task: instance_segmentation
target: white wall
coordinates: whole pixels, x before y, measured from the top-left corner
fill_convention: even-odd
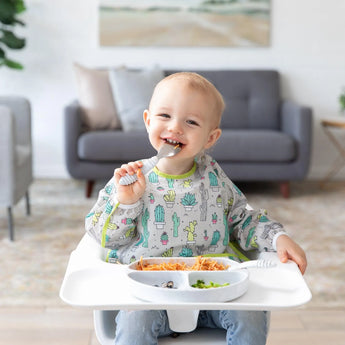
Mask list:
[[[123,64],[133,67],[145,67],[157,63],[164,68],[214,68],[269,68],[278,69],[282,74],[283,97],[311,106],[314,110],[314,138],[312,164],[309,179],[318,179],[323,177],[327,169],[336,157],[332,146],[321,130],[319,123],[320,118],[327,116],[338,116],[338,107],[337,98],[341,89],[345,84],[345,46],[344,41],[345,23],[344,19],[345,7],[345,0],[330,0],[326,2],[321,0],[272,0],[271,31],[271,45],[267,48],[137,48],[100,48],[98,42],[98,29],[97,0],[26,0],[28,10],[22,17],[27,24],[25,28],[18,30],[18,34],[27,37],[27,47],[23,50],[14,52],[10,55],[25,64],[25,71],[14,71],[0,67],[0,94],[19,94],[25,96],[31,100],[33,111],[34,171],[36,177],[68,177],[64,162],[63,125],[63,107],[76,97],[76,88],[72,65],[76,61],[89,67],[112,66]],[[345,179],[345,168],[338,178]]]

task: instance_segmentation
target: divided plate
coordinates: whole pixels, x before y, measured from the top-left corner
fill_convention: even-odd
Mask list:
[[[217,271],[147,271],[137,270],[139,260],[128,266],[128,270],[129,286],[132,294],[136,297],[146,301],[163,302],[223,302],[232,300],[237,298],[244,294],[247,290],[249,285],[249,275],[246,269],[228,272],[227,270]],[[195,262],[196,258],[173,258],[149,258],[143,259],[143,264],[156,264],[172,262],[173,263],[185,263],[191,267]],[[206,289],[195,288],[191,286],[197,282],[197,280],[203,280],[207,285],[212,281],[219,284],[230,283],[226,286]],[[225,266],[231,266],[238,265],[238,263],[227,258],[223,258],[211,257],[210,259],[215,260]],[[165,288],[161,286],[169,281],[173,282],[175,288]]]

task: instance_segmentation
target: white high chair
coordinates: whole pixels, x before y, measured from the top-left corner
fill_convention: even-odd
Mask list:
[[[182,334],[176,338],[164,337],[159,339],[159,345],[183,345],[187,344],[204,345],[225,345],[226,334],[225,330],[206,328],[198,329],[190,333],[183,333],[194,329],[197,320],[198,310],[220,310],[224,309],[241,310],[270,310],[296,307],[306,303],[311,299],[311,294],[296,264],[292,262],[285,264],[280,263],[276,253],[261,253],[259,257],[277,261],[277,267],[268,270],[250,269],[248,290],[244,295],[230,302],[201,303],[197,302],[190,303],[180,302],[150,302],[139,300],[130,293],[128,283],[128,270],[126,265],[117,265],[104,262],[104,250],[86,233],[76,249],[72,252],[60,291],[60,298],[66,303],[76,307],[84,307],[94,310],[94,325],[97,338],[102,345],[114,345],[115,331],[116,326],[115,319],[118,310],[132,310],[167,309],[171,328]]]

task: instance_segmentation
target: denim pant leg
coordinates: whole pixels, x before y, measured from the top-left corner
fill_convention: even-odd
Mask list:
[[[157,338],[160,336],[165,336],[173,333],[169,327],[168,319],[166,311],[160,310],[148,310],[128,311],[120,310],[116,318],[116,332],[115,345],[158,345]]]
[[[216,311],[201,311],[198,320],[198,327],[223,328],[226,330],[226,337],[227,345],[265,345],[267,340],[270,317],[270,313],[265,311],[248,311],[226,310]]]

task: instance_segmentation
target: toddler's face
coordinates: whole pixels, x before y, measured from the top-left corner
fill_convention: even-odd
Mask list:
[[[204,149],[211,147],[220,136],[221,131],[217,126],[218,121],[215,117],[215,103],[211,96],[200,90],[196,90],[189,85],[187,81],[180,78],[176,78],[161,82],[156,89],[151,100],[150,109],[144,111],[144,119],[149,135],[150,142],[157,151],[163,144],[167,142],[173,145],[179,144],[181,147],[181,152],[175,157],[192,159]]]

